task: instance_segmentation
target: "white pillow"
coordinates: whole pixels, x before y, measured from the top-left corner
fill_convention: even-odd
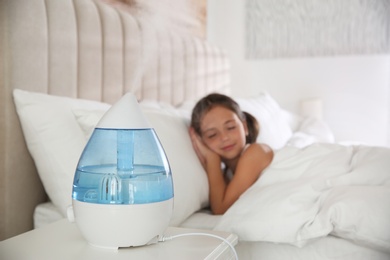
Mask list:
[[[39,174],[49,198],[60,211],[62,215],[66,217],[66,209],[71,203],[71,196],[74,173],[80,156],[92,131],[97,123],[110,106],[109,104],[86,100],[63,97],[19,90],[14,90],[14,99],[28,148],[35,162]],[[178,112],[173,107],[150,105],[150,103],[140,106],[154,128],[167,154],[172,172],[174,184],[174,211],[170,225],[178,225],[194,212],[208,205],[208,184],[206,175],[192,147],[186,124],[186,119],[180,116]]]
[[[78,123],[82,130],[85,136],[86,141],[88,141],[96,125],[108,109],[97,110],[75,109],[72,111],[76,119],[77,123]]]
[[[268,93],[262,93],[257,96],[250,98],[235,98],[236,102],[240,105],[241,109],[251,114],[256,118],[259,123],[260,127],[260,132],[258,137],[257,142],[268,144],[273,149],[277,150],[285,146],[287,142],[292,136],[292,130],[290,126],[289,118],[287,117],[285,112],[281,109],[279,105]]]
[[[26,91],[15,89],[13,94],[17,112],[21,124],[28,149],[35,163],[40,177],[46,191],[50,199],[59,210],[63,216],[66,216],[66,209],[71,203],[71,196],[74,173],[81,153],[86,143],[85,137],[72,112],[73,109],[107,109],[110,105],[102,103],[88,100],[76,99]]]
[[[163,146],[168,158],[172,172],[174,187],[174,210],[170,225],[176,226],[183,222],[184,220],[196,211],[208,205],[208,183],[206,174],[197,157],[192,147],[185,118],[180,116],[180,112],[171,106],[150,101],[141,103],[141,108],[148,120],[154,128]],[[74,110],[74,113],[81,127],[84,131],[86,138],[90,136],[95,126],[103,115],[105,111],[91,110]]]
[[[308,117],[303,119],[298,129],[294,132],[292,136],[288,141],[286,145],[298,147],[303,148],[314,143],[334,143],[334,136],[332,132],[329,127],[323,120],[312,117]]]

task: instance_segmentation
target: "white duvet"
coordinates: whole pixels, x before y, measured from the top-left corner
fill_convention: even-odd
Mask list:
[[[215,229],[236,233],[241,240],[286,243],[301,246],[313,239],[329,235],[329,234],[351,240],[369,247],[390,252],[390,149],[376,147],[354,146],[344,146],[333,144],[315,144],[302,149],[291,147],[284,148],[276,153],[273,163],[264,172],[257,182],[241,196],[237,202],[222,216]]]

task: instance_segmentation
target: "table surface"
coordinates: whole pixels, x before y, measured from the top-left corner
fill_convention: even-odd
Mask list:
[[[86,260],[91,259],[97,260],[102,259],[167,259],[171,260],[178,259],[234,259],[234,253],[232,249],[220,239],[214,237],[202,235],[198,233],[205,233],[225,239],[232,245],[236,245],[238,241],[237,235],[226,232],[194,229],[172,227],[168,227],[164,234],[166,236],[170,236],[182,234],[196,233],[199,235],[187,235],[170,240],[146,246],[137,247],[121,248],[117,250],[100,248],[92,246],[84,239],[75,223],[70,223],[66,218],[59,221],[8,239],[0,242],[0,259],[39,259],[43,260],[48,259],[73,259],[71,260],[80,259]]]

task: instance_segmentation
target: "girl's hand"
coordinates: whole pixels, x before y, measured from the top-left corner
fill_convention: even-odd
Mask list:
[[[201,139],[201,137],[197,134],[193,128],[189,129],[190,138],[191,136],[192,145],[204,169],[206,169],[207,160],[209,160],[213,158],[219,159],[219,156],[205,145]]]

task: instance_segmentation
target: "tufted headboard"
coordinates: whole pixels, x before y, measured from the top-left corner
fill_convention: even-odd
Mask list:
[[[229,84],[229,62],[224,52],[201,39],[187,35],[179,35],[169,30],[155,29],[144,19],[140,19],[123,10],[119,10],[99,0],[2,0],[0,4],[0,148],[0,240],[22,233],[33,228],[33,212],[36,205],[48,199],[37,173],[34,163],[27,149],[12,97],[12,90],[16,88],[26,90],[76,98],[88,99],[113,103],[128,91],[135,93],[138,99],[153,99],[176,105],[188,100],[195,100],[209,92],[216,91],[227,93]]]

